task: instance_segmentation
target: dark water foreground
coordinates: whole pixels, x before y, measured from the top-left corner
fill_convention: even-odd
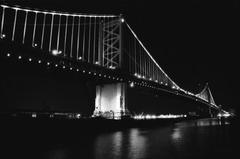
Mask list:
[[[238,143],[239,135],[236,123],[231,123],[228,121],[222,121],[214,119],[203,119],[199,120],[195,120],[180,122],[173,124],[163,124],[160,126],[136,128],[128,128],[116,130],[110,129],[110,128],[105,131],[98,131],[102,127],[106,127],[106,125],[95,125],[89,121],[83,128],[80,123],[78,128],[75,124],[75,126],[57,125],[48,128],[49,123],[41,121],[25,124],[14,125],[13,121],[1,123],[0,145],[1,149],[0,158],[12,158],[63,159],[78,159],[82,158],[97,159],[128,159],[163,158],[161,159],[170,158],[180,158],[184,159],[189,158],[235,158],[234,155],[238,155]]]

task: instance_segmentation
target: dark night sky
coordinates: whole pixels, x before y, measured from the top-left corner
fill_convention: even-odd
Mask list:
[[[232,107],[238,109],[238,91],[239,87],[237,78],[238,74],[238,59],[237,54],[240,53],[239,42],[239,22],[240,18],[239,9],[239,0],[230,0],[226,2],[215,0],[201,0],[176,1],[172,0],[165,2],[149,0],[71,0],[42,0],[37,2],[32,0],[15,0],[15,3],[20,5],[33,6],[37,8],[43,8],[84,13],[95,13],[118,14],[123,14],[127,21],[132,27],[146,47],[155,58],[168,75],[178,84],[183,88],[195,92],[203,88],[205,83],[208,82],[212,91],[214,97],[217,104],[221,104],[227,108]]]

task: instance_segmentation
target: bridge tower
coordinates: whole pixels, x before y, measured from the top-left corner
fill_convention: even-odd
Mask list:
[[[127,84],[122,82],[115,83],[100,84],[96,86],[95,109],[93,115],[94,116],[101,116],[107,118],[116,119],[120,119],[126,115],[126,98]],[[123,68],[123,62],[122,39],[122,24],[124,20],[120,15],[119,18],[108,22],[102,21],[101,26],[102,29],[101,34],[99,41],[101,44],[100,63],[101,66],[111,69],[116,69]]]

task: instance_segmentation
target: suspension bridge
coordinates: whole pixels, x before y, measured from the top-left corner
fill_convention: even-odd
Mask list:
[[[126,20],[122,15],[109,15],[89,14],[71,13],[30,8],[2,4],[0,7],[0,19],[1,17],[0,35],[2,46],[8,45],[17,48],[17,46],[31,49],[31,53],[26,54],[11,52],[1,49],[1,54],[7,58],[12,58],[30,63],[35,63],[43,65],[55,67],[60,69],[72,71],[81,74],[87,74],[108,81],[107,83],[96,85],[96,92],[94,115],[98,116],[102,113],[112,111],[118,119],[127,114],[127,100],[126,87],[134,87],[136,86],[151,89],[157,91],[161,91],[191,99],[206,105],[211,109],[228,113],[216,104],[213,97],[208,84],[205,87],[200,93],[196,94],[182,88],[174,82],[160,66],[141,41]]]

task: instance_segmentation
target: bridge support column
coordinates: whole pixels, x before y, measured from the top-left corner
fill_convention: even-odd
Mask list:
[[[105,84],[96,86],[96,92],[95,105],[95,109],[93,115],[94,116],[99,116],[112,119],[120,119],[124,116],[126,115],[126,84],[124,83],[114,83],[112,84]]]

